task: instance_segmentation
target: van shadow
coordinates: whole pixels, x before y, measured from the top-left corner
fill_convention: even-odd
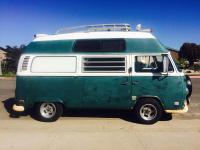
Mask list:
[[[65,110],[62,117],[81,117],[98,118],[119,118],[123,120],[128,122],[140,124],[137,120],[133,112],[134,111],[128,110],[113,110],[91,109],[82,109],[80,110]],[[172,116],[173,115],[164,113],[162,117],[159,121],[168,121],[172,120]]]
[[[10,117],[13,118],[19,118],[21,116],[26,116],[30,113],[28,111],[22,112],[17,112],[12,109],[13,105],[16,103],[15,98],[9,98],[7,99],[2,101],[3,104],[5,109],[9,114]]]
[[[133,113],[133,111],[123,110],[117,110],[93,109],[65,109],[63,114],[62,117],[76,117],[99,118],[119,118],[126,121],[134,123],[139,123],[135,117]],[[1,102],[5,105],[4,106],[5,110],[8,112],[10,117],[13,118],[18,118],[21,116],[25,116],[30,115],[33,119],[37,120],[32,110],[27,110],[24,112],[17,112],[12,109],[12,108],[16,101],[15,102],[15,98],[9,98]],[[164,114],[160,121],[168,121],[172,119],[172,116],[168,114]]]
[[[82,109],[80,110],[65,110],[62,117],[81,117],[98,118],[119,118],[126,121],[134,123],[140,124],[137,120],[133,112],[134,111],[124,110],[113,110],[91,109]],[[172,120],[172,115],[170,114],[165,114],[165,112],[160,120],[161,121],[168,121]]]
[[[80,109],[82,110],[77,109],[73,110],[75,109],[71,110],[65,110],[62,117],[81,117],[85,118],[83,117],[92,118],[119,118],[126,121],[135,123],[139,123],[138,122],[134,116],[132,111],[122,110],[99,109]]]

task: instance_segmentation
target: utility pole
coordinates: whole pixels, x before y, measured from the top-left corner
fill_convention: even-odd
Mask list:
[[[0,77],[2,75],[2,71],[1,62],[2,60],[0,58]]]

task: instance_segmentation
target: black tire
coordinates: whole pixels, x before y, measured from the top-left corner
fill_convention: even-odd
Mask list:
[[[53,122],[57,120],[58,120],[59,117],[62,116],[63,112],[63,106],[59,103],[49,103],[44,102],[40,103],[37,103],[34,108],[34,111],[36,119],[40,121],[47,122]]]
[[[186,77],[186,82],[188,82],[189,80],[190,84],[187,84],[187,87],[189,91],[187,95],[187,99],[189,99],[191,97],[192,93],[192,82],[189,76],[187,74]]]
[[[172,119],[172,114],[170,113],[163,112],[162,115],[161,120],[164,121],[168,121]]]
[[[163,111],[162,107],[158,101],[152,98],[143,98],[145,99],[140,99],[137,103],[134,109],[134,112],[136,116],[137,121],[140,123],[145,124],[153,124],[155,123],[161,118]],[[149,113],[151,114],[148,114]]]

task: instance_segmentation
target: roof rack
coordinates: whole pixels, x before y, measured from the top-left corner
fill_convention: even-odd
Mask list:
[[[131,31],[131,26],[129,24],[123,23],[125,24],[102,24],[90,25],[80,26],[68,28],[61,29],[56,32],[56,34],[72,33],[75,32],[99,32],[112,31],[116,32],[114,31],[122,31],[126,32],[127,31]]]

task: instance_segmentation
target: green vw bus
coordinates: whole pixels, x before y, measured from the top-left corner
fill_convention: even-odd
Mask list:
[[[146,124],[152,124],[159,120],[164,113],[182,113],[187,112],[192,89],[191,80],[181,72],[179,71],[170,54],[148,30],[143,30],[139,28],[135,31],[131,31],[129,24],[103,24],[101,25],[92,25],[79,28],[66,29],[60,30],[55,34],[51,35],[40,34],[36,35],[34,40],[26,47],[19,61],[16,82],[16,104],[12,106],[15,111],[23,111],[27,109],[32,108],[39,120],[48,122],[57,120],[62,114],[64,109],[110,109],[133,110],[135,116],[139,122]]]

